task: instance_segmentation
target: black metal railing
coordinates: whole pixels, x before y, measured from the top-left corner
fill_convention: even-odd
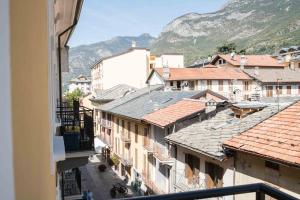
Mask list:
[[[61,123],[60,131],[60,135],[64,137],[65,151],[68,152],[85,151],[90,150],[94,150],[94,141],[93,114],[93,110],[87,108],[79,105],[79,101],[74,101],[72,106],[70,106],[65,102],[58,104],[57,111],[57,117]]]
[[[81,195],[81,173],[79,169],[77,168],[75,168],[70,170],[62,172],[61,186],[62,190],[61,190],[63,199],[64,198],[70,196]]]
[[[265,200],[266,196],[269,196],[275,199],[282,200],[295,200],[299,199],[265,184],[261,183],[255,184],[241,185],[228,187],[209,189],[194,191],[175,193],[168,194],[162,195],[147,196],[139,197],[127,198],[127,200],[189,200],[202,199],[222,197],[227,196],[241,194],[239,195],[250,193],[255,193],[255,200]]]

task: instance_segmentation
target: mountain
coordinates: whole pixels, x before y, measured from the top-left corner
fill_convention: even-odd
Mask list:
[[[225,6],[217,12],[205,14],[191,13],[182,16],[175,19],[165,26],[158,38],[153,42],[150,48],[154,53],[161,53],[165,51],[171,52],[184,53],[185,57],[186,65],[191,64],[202,57],[215,53],[216,47],[228,42],[235,42],[238,50],[246,49],[247,53],[266,54],[274,53],[277,48],[300,44],[300,0],[229,0]]]
[[[70,79],[82,74],[90,76],[90,65],[96,61],[103,57],[109,56],[125,51],[132,46],[132,41],[135,41],[138,47],[149,47],[151,42],[153,42],[155,38],[150,35],[146,33],[136,37],[124,36],[115,37],[109,40],[87,45],[83,45],[71,48],[69,52],[69,72],[63,74],[63,78],[64,82],[63,84],[65,89]]]

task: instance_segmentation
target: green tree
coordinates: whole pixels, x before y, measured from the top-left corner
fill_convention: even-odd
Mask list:
[[[236,51],[236,47],[237,47],[235,43],[226,43],[222,44],[223,45],[217,47],[217,53],[220,54],[228,54],[234,51]]]
[[[79,98],[83,96],[83,92],[78,88],[73,91],[74,92],[69,92],[65,94],[65,99],[68,103],[69,106],[73,106],[73,102],[74,100],[78,100],[81,99]]]

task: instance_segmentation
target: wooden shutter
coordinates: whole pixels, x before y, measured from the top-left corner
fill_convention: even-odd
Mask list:
[[[192,165],[192,161],[191,156],[190,154],[185,154],[185,176],[188,180],[188,184],[191,184],[192,183],[193,175]]]
[[[198,157],[194,156],[191,158],[193,158],[192,162],[193,160],[193,184],[199,184],[199,179],[200,163],[200,159]]]

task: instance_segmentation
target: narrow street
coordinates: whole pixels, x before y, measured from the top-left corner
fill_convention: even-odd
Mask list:
[[[90,159],[88,164],[80,168],[80,169],[82,176],[82,192],[90,190],[93,194],[93,196],[94,200],[103,200],[112,199],[110,195],[110,188],[111,190],[113,184],[119,183],[123,182],[122,181],[109,166],[105,172],[99,172],[98,167],[102,162],[99,160],[100,156],[98,155],[94,156],[92,160]],[[130,189],[128,189],[130,195],[131,192]]]

